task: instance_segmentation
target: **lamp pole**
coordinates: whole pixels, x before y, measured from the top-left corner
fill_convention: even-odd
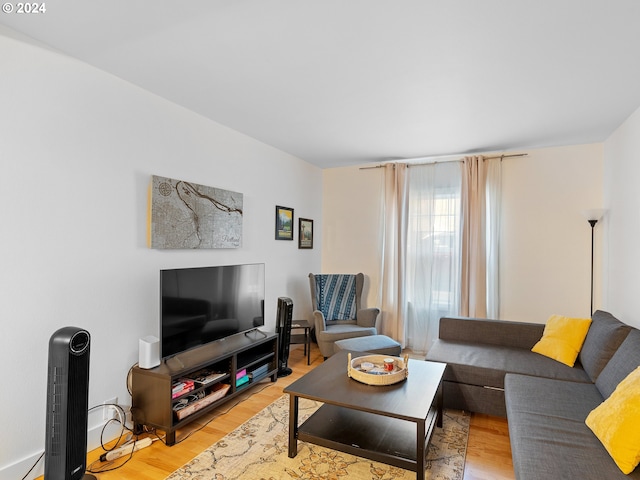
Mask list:
[[[594,228],[598,221],[597,219],[590,219],[588,221],[591,227],[591,294],[590,313],[593,317],[593,308],[594,286]]]
[[[605,209],[590,209],[582,211],[582,213],[587,220],[591,228],[591,293],[591,298],[590,309],[591,317],[593,314],[594,292],[594,229],[599,220],[602,218],[606,211]]]

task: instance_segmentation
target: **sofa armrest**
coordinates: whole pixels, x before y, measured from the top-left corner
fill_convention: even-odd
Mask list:
[[[358,326],[369,328],[372,327],[376,328],[377,319],[380,311],[378,308],[373,307],[369,308],[358,310],[356,316],[356,322]]]
[[[444,340],[486,344],[531,349],[542,336],[545,324],[497,320],[493,320],[465,317],[441,317],[439,327],[439,338]]]

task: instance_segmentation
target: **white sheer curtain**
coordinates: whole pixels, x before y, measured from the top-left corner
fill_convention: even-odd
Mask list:
[[[466,315],[499,318],[499,251],[501,192],[501,160],[478,157],[466,157],[463,162],[447,162],[422,165],[390,164],[384,166],[382,222],[383,247],[380,280],[382,318],[381,331],[418,353],[427,352],[436,337],[440,317],[447,315]],[[473,308],[469,309],[471,296]]]
[[[446,162],[409,167],[408,173],[408,198],[406,270],[406,301],[407,309],[406,332],[406,346],[417,352],[422,353],[427,351],[437,336],[438,322],[441,316],[458,314],[460,306],[460,281],[461,175],[461,167],[459,162]]]
[[[501,223],[501,204],[502,180],[501,173],[502,159],[485,159],[485,164],[487,171],[486,189],[487,225],[486,231],[487,247],[487,318],[498,319],[499,315],[500,298],[499,293],[499,246]]]

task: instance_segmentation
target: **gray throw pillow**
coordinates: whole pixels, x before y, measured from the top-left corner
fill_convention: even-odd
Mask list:
[[[629,333],[631,327],[621,322],[609,313],[599,310],[594,313],[592,317],[592,322],[579,355],[580,363],[593,382],[595,382],[603,369],[607,364]]]
[[[640,365],[640,331],[633,328],[611,359],[602,371],[595,382],[598,389],[605,399],[611,395],[619,383]]]

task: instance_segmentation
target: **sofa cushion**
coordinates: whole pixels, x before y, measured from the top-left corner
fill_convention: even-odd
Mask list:
[[[572,318],[559,315],[552,315],[546,322],[542,338],[535,344],[531,350],[536,353],[546,356],[562,363],[570,367],[573,367],[584,342],[592,320],[589,318]]]
[[[474,343],[437,340],[428,352],[426,360],[448,363],[443,380],[473,385],[486,386],[497,388],[504,388],[504,374],[508,372],[581,382],[591,382],[582,368],[572,368],[544,356],[533,353],[526,349]]]
[[[611,359],[604,368],[596,380],[595,384],[604,398],[608,398],[613,392],[619,383],[640,365],[640,330],[632,329],[627,336]]]
[[[334,344],[334,352],[337,353],[342,350],[349,350],[359,352],[367,352],[375,354],[397,356],[401,355],[401,344],[389,337],[384,335],[370,335],[366,336],[345,339],[336,341]]]
[[[488,344],[523,348],[529,350],[541,339],[544,329],[544,324],[520,322],[501,320],[493,320],[465,317],[441,317],[439,324],[439,339],[452,341]]]
[[[640,367],[635,370],[621,382],[609,398],[593,410],[587,417],[585,422],[598,438],[614,460],[622,472],[627,474],[633,471],[640,461]]]
[[[544,423],[548,417],[555,416],[559,419],[569,420],[584,424],[585,419],[592,410],[602,403],[603,398],[593,383],[580,383],[516,374],[506,374],[505,379],[505,394],[509,413],[535,415],[540,416]],[[548,418],[549,422],[553,424],[553,418]]]
[[[592,383],[578,383],[520,375],[508,374],[505,379],[505,392],[509,431],[515,475],[517,479],[537,480],[560,479],[566,480],[601,479],[613,480],[618,479],[640,478],[640,471],[634,471],[629,477],[623,474],[598,440],[584,422],[589,412],[602,402],[602,396]]]
[[[329,327],[325,330],[320,332],[316,332],[317,338],[333,342],[343,339],[369,335],[376,335],[377,333],[376,328],[364,328],[357,325],[353,322],[327,322]]]
[[[628,334],[631,329],[631,327],[622,323],[608,312],[600,311],[596,311],[593,315],[591,325],[579,356],[580,363],[594,383],[601,372]]]

